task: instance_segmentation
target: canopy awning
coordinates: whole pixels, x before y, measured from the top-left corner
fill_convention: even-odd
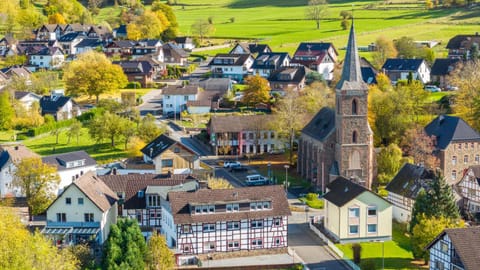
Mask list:
[[[73,229],[72,227],[45,227],[42,231],[41,233],[44,234],[60,235],[64,235],[67,234],[72,233]]]
[[[73,228],[73,230],[72,234],[79,234],[92,235],[96,235],[100,230],[100,228]]]

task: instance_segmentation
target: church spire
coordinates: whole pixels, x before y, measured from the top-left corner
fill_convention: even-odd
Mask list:
[[[352,22],[350,30],[348,42],[346,50],[346,54],[345,58],[341,77],[337,85],[337,89],[342,89],[343,85],[345,81],[352,82],[363,82],[361,71],[360,62],[356,40],[354,28],[354,22],[352,17]]]

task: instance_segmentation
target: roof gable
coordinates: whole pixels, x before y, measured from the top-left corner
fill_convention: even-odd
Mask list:
[[[431,75],[442,76],[448,75],[449,74],[454,70],[456,65],[460,63],[460,59],[444,58],[437,58],[433,64],[431,70]]]
[[[302,133],[319,140],[324,141],[335,129],[335,111],[331,108],[325,107],[320,110],[306,126],[302,129]]]
[[[436,141],[436,147],[442,149],[446,149],[450,143],[457,141],[480,141],[480,136],[476,130],[471,127],[462,119],[456,116],[440,115],[427,125],[424,129],[428,136],[434,136]]]
[[[424,64],[424,59],[410,59],[392,58],[388,58],[382,67],[382,69],[386,70],[395,71],[417,71],[420,67],[423,62]]]
[[[328,201],[339,207],[343,206],[365,192],[369,192],[389,204],[391,204],[383,198],[374,193],[370,191],[366,188],[355,183],[343,177],[338,177],[332,182],[326,186],[328,191],[323,198]]]
[[[435,176],[433,171],[428,170],[424,167],[408,163],[405,163],[394,177],[390,183],[386,186],[386,190],[393,193],[412,199],[416,199],[417,195],[422,189],[428,191],[430,182],[433,181]]]

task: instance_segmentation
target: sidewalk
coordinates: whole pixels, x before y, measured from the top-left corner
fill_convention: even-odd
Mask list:
[[[202,268],[215,267],[222,267],[237,266],[260,265],[265,265],[286,264],[293,263],[294,261],[293,257],[288,254],[276,254],[272,255],[266,255],[247,257],[243,257],[227,259],[217,260],[208,260],[202,262]],[[294,262],[299,263],[297,255]]]

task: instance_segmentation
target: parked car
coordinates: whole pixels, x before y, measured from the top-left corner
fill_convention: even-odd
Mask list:
[[[449,85],[447,85],[445,89],[449,91],[455,91],[459,89],[457,86]]]
[[[241,166],[242,164],[240,162],[236,161],[225,161],[223,165],[224,168],[231,168],[233,166]]]
[[[248,167],[240,164],[241,165],[235,164],[230,166],[230,172],[237,172],[248,171]]]
[[[425,85],[425,90],[431,92],[441,92],[441,89],[435,85]]]

